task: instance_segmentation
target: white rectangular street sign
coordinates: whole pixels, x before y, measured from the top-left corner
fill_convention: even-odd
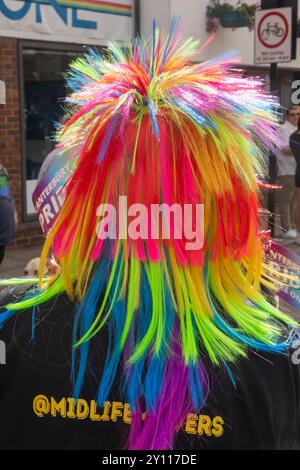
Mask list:
[[[133,0],[27,0],[23,1],[15,0],[0,0],[0,36],[27,39],[81,44],[104,45],[111,40],[122,42],[133,35],[133,17],[134,11]]]
[[[254,61],[256,65],[264,64],[288,62],[291,62],[292,46],[292,10],[291,6],[286,8],[283,8],[260,10],[256,12],[255,19],[255,56]]]
[[[4,81],[0,80],[0,104],[6,104],[6,86]]]

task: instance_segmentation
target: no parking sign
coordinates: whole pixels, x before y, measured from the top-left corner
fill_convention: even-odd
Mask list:
[[[255,64],[290,62],[292,58],[292,10],[292,7],[282,8],[256,11],[255,20]]]

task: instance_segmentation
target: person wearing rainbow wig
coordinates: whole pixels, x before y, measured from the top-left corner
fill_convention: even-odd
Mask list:
[[[244,77],[233,55],[198,62],[202,49],[196,39],[181,40],[175,19],[166,34],[154,25],[151,40],[135,39],[125,49],[110,43],[105,56],[91,51],[71,64],[68,81],[71,92],[66,101],[66,121],[57,131],[58,148],[77,152],[75,169],[67,185],[64,204],[46,239],[42,254],[38,284],[25,289],[21,296],[10,290],[2,295],[1,334],[7,340],[7,363],[0,375],[0,420],[9,424],[0,441],[2,447],[125,449],[254,448],[300,448],[300,372],[289,356],[296,333],[296,322],[269,303],[262,293],[263,289],[273,290],[278,277],[265,258],[258,225],[258,186],[255,175],[261,174],[264,155],[277,143],[278,101],[263,91],[261,79]],[[182,207],[203,205],[204,214],[200,221],[192,217],[193,230],[202,232],[204,242],[192,250],[187,235],[178,236],[177,220],[169,218],[167,238],[150,210],[153,204]],[[120,199],[126,196],[127,208],[145,207],[148,211],[139,216],[139,236],[125,236],[121,219],[112,231],[109,218],[99,208],[117,207]],[[26,432],[17,434],[18,412],[13,417],[1,390],[7,389],[16,398]],[[9,371],[9,362],[15,369],[27,366],[22,389],[17,392]],[[42,276],[49,252],[53,254],[61,268],[49,279]],[[157,228],[155,237],[149,227]]]

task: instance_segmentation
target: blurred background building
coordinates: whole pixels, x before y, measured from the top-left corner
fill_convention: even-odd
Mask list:
[[[109,40],[116,40],[122,43],[137,32],[147,36],[151,33],[153,17],[163,27],[168,28],[173,15],[180,17],[184,35],[197,37],[204,43],[213,32],[207,17],[207,7],[215,3],[210,0],[118,0],[114,2],[95,0],[0,0],[0,79],[6,87],[0,87],[0,144],[1,162],[8,170],[20,220],[16,241],[17,245],[30,245],[41,242],[42,235],[32,205],[31,198],[41,164],[54,145],[53,136],[55,124],[63,113],[63,99],[66,94],[65,75],[68,64],[90,46],[102,49]],[[265,76],[268,88],[269,78],[269,67],[256,67],[253,62],[254,50],[254,32],[249,26],[225,27],[218,24],[215,28],[215,39],[206,49],[203,57],[208,58],[232,50],[237,51],[241,59],[241,66],[252,74]],[[300,59],[298,54],[298,59],[279,67],[279,93],[282,105],[287,107],[290,103],[292,81],[300,78]],[[253,6],[255,0],[243,2]],[[228,2],[236,4],[234,0]]]
[[[0,78],[5,84],[5,104],[0,105],[0,122],[1,162],[8,170],[20,220],[16,241],[17,245],[30,245],[41,242],[41,231],[35,215],[31,199],[40,167],[47,154],[54,148],[53,137],[55,126],[63,113],[63,99],[66,94],[65,74],[69,63],[90,46],[101,49],[111,40],[123,42],[125,38],[133,35],[134,29],[133,0],[119,0],[115,2],[92,0],[0,0]]]

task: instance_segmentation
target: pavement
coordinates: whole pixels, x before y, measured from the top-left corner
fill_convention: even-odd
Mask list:
[[[29,261],[33,258],[40,256],[42,245],[28,247],[28,246],[21,248],[8,248],[6,251],[3,263],[0,266],[0,279],[14,277],[19,277],[24,275],[24,269],[28,261]],[[273,239],[281,245],[285,246],[292,251],[296,253],[300,256],[300,245],[298,245],[292,240],[286,240],[279,238]]]

